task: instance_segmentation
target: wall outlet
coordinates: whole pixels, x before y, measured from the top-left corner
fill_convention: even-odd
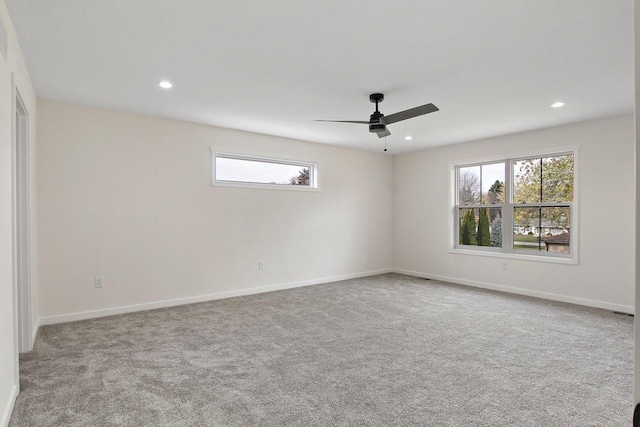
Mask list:
[[[100,276],[96,276],[94,280],[94,284],[95,288],[103,288],[104,277]]]
[[[508,270],[508,262],[503,262],[502,265],[502,270]]]
[[[263,261],[259,261],[258,264],[258,270],[260,271],[264,271],[264,263]]]

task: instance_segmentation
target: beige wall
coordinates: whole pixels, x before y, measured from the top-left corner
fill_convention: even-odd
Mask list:
[[[391,193],[392,159],[388,156],[243,132],[40,100],[38,130],[40,135],[38,172],[41,299],[40,314],[45,323],[112,313],[134,304],[130,309],[150,308],[159,301],[235,295],[252,288],[267,289],[273,286],[360,274],[392,268],[392,197]],[[319,163],[321,192],[211,187],[211,148],[225,152],[314,161]],[[104,289],[94,289],[94,276],[104,276]],[[265,263],[265,271],[258,271],[258,261]]]
[[[634,137],[634,124],[632,114],[443,147],[394,157],[394,267],[430,277],[471,285],[632,312],[634,308]],[[534,261],[449,253],[450,196],[450,165],[541,150],[551,150],[579,144],[579,247],[579,266]],[[501,269],[505,260],[509,265],[507,272]]]
[[[31,180],[35,183],[35,146],[36,98],[4,1],[0,2],[0,17],[7,32],[9,57],[7,62],[0,54],[0,413],[0,425],[5,425],[8,421],[13,403],[18,392],[17,358],[18,348],[15,333],[15,324],[13,273],[14,260],[12,246],[13,220],[13,175],[13,141],[15,89],[19,91],[25,103],[31,118],[30,126],[31,172]],[[32,284],[34,288],[32,304],[32,316],[34,320],[34,328],[38,313],[37,298],[37,276],[36,261],[34,257],[32,267]],[[33,228],[32,250],[37,248],[35,237],[37,231]],[[35,217],[35,193],[32,193],[32,212]]]
[[[214,297],[230,296],[290,284],[300,284],[379,271],[392,268],[451,281],[625,311],[633,311],[633,238],[633,222],[633,116],[627,115],[439,148],[393,157],[193,124],[44,101],[39,102],[39,201],[41,300],[40,314],[47,323],[154,307],[161,301],[187,302]],[[449,164],[561,147],[579,145],[580,264],[570,265],[510,259],[508,271],[501,270],[504,259],[449,253]],[[320,162],[321,192],[307,192],[211,187],[210,182],[210,147],[220,151],[316,161]],[[105,276],[105,289],[93,288],[94,276]],[[257,271],[258,261],[265,262],[265,272]]]
[[[634,35],[635,69],[635,164],[636,172],[635,181],[636,185],[634,194],[635,198],[636,227],[635,244],[635,302],[636,312],[640,314],[640,240],[638,237],[638,230],[640,227],[640,174],[637,169],[640,164],[640,152],[639,148],[640,140],[640,40],[640,0],[634,0]],[[640,320],[638,316],[635,316],[635,341],[634,376],[634,402],[640,403]]]

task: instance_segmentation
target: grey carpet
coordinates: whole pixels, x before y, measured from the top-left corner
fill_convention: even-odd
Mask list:
[[[464,426],[630,426],[632,407],[632,319],[605,311],[446,284],[394,274],[373,277],[165,309],[42,327],[34,351],[21,357],[21,390],[9,425],[14,426],[105,426],[116,425],[139,426],[312,426],[367,425],[392,426],[421,425]]]

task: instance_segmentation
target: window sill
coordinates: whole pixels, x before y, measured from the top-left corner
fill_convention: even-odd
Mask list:
[[[485,256],[490,257],[512,259],[541,262],[562,264],[575,265],[579,264],[577,258],[564,257],[560,256],[529,255],[519,253],[488,250],[475,250],[456,248],[448,250],[449,253],[462,255]]]

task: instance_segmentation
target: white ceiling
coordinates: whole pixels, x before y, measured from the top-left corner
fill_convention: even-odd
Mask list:
[[[367,99],[371,92],[384,92],[386,99],[379,107],[386,115],[433,101],[442,111],[391,125],[387,143],[392,154],[633,111],[633,0],[469,0],[465,1],[429,0],[338,0],[309,1],[291,0],[255,1],[171,0],[6,0],[37,92],[41,98],[158,116],[372,151],[382,151],[383,143],[363,125],[319,123],[313,119],[367,120],[374,107]],[[156,84],[164,78],[174,82],[173,90],[160,90]],[[560,99],[567,106],[553,110],[549,105]]]

